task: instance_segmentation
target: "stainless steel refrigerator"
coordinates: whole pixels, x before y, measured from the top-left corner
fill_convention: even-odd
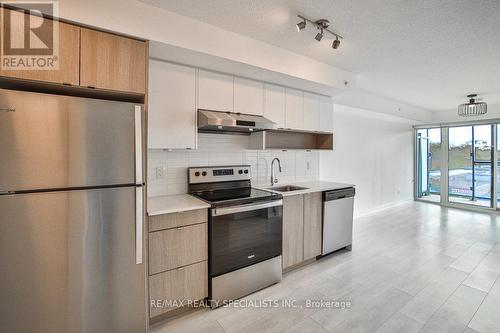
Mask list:
[[[143,134],[142,127],[144,116],[142,105],[128,103],[15,91],[0,89],[0,332],[147,332],[147,309],[144,255]]]

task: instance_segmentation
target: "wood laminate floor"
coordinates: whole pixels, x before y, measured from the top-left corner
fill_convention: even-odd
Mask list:
[[[354,226],[353,252],[341,251],[284,275],[282,282],[246,297],[244,301],[257,306],[263,300],[296,300],[295,307],[257,308],[245,308],[227,307],[214,310],[200,309],[164,323],[159,323],[151,327],[153,333],[190,332],[433,332],[500,332],[500,215],[471,212],[425,203],[409,202],[356,219]],[[327,300],[350,301],[352,305],[347,309],[305,307],[306,300]]]

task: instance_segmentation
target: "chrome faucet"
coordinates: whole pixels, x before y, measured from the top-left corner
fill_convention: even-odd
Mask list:
[[[275,183],[278,183],[278,179],[274,177],[274,162],[277,161],[278,163],[279,171],[281,174],[282,170],[281,163],[279,159],[277,157],[273,159],[271,163],[271,186],[274,186]]]

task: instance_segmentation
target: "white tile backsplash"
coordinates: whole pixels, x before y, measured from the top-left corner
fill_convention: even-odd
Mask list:
[[[319,176],[319,152],[313,151],[252,150],[248,150],[249,137],[241,135],[199,134],[197,150],[170,151],[155,149],[148,150],[148,196],[182,194],[187,192],[187,168],[193,166],[206,166],[250,164],[252,171],[252,184],[268,184],[270,180],[270,168],[272,159],[278,156],[282,165],[282,173],[276,173],[280,184],[301,181],[317,180]],[[276,172],[279,170],[275,164]],[[159,168],[161,173],[156,173]]]

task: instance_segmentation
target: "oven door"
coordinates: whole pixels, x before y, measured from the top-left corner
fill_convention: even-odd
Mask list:
[[[281,255],[282,251],[282,219],[283,213],[282,200],[266,202],[212,209],[209,228],[210,262],[210,276],[214,277]]]

